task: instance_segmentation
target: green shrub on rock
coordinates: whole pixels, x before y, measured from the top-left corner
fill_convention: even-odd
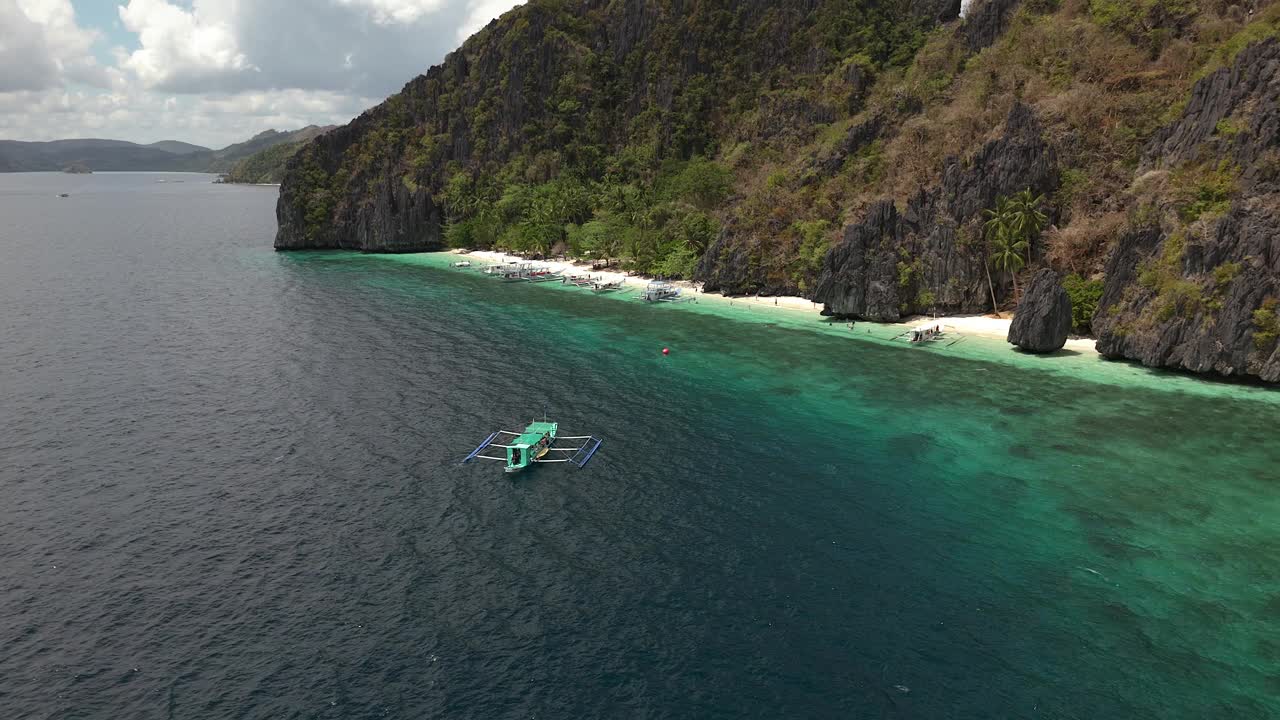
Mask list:
[[[1079,334],[1089,334],[1092,330],[1091,324],[1103,291],[1103,283],[1099,280],[1088,280],[1078,274],[1071,274],[1064,279],[1063,285],[1071,301],[1072,309],[1073,331]]]

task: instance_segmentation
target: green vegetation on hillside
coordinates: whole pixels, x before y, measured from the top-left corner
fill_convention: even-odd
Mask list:
[[[279,183],[283,177],[287,161],[303,146],[303,142],[291,142],[270,147],[237,162],[225,176],[225,182],[236,183]]]
[[[880,3],[821,0],[813,13],[765,2],[696,2],[681,12],[671,0],[652,3],[654,13],[665,19],[628,47],[603,47],[597,34],[628,21],[615,17],[626,4],[591,2],[585,6],[556,0],[536,0],[468,41],[459,51],[473,67],[498,66],[496,85],[475,73],[432,72],[364,118],[368,130],[346,153],[324,187],[311,186],[335,197],[359,197],[379,175],[393,174],[407,189],[427,188],[448,210],[450,244],[473,243],[551,252],[558,244],[622,256],[636,269],[686,275],[728,219],[729,199],[760,161],[775,160],[816,138],[822,125],[858,109],[870,78],[877,72],[909,63],[933,19],[912,15],[909,0]],[[790,195],[791,178],[780,177],[770,191]],[[456,197],[463,187],[479,187],[481,199]]]
[[[1063,286],[1071,301],[1072,309],[1073,331],[1078,334],[1089,334],[1092,330],[1092,321],[1096,311],[1103,292],[1103,284],[1100,280],[1092,279],[1086,279],[1077,274],[1072,274],[1063,279]]]
[[[588,181],[572,176],[542,183],[504,183],[489,177],[475,178],[465,172],[453,175],[443,194],[450,217],[445,236],[452,247],[497,248],[548,255],[566,253],[604,258],[624,258],[628,269],[672,277],[691,277],[696,262],[719,232],[719,223],[709,212],[720,205],[731,191],[732,173],[722,165],[699,157],[686,161],[665,161],[646,183],[625,181],[625,173]]]
[[[761,0],[646,3],[642,19],[623,14],[632,3],[534,0],[466,42],[455,56],[355,122],[360,128],[334,156],[302,158],[296,165],[308,234],[318,237],[390,180],[410,192],[427,194],[442,209],[448,245],[616,257],[637,271],[689,277],[710,248],[742,268],[739,293],[767,288],[804,292],[814,284],[828,248],[873,202],[888,197],[899,203],[936,184],[948,162],[964,162],[995,136],[1016,102],[1030,106],[1056,156],[1060,187],[1039,203],[1036,233],[1009,235],[1002,268],[1044,264],[1085,277],[1098,277],[1115,237],[1152,220],[1188,231],[1225,210],[1236,196],[1236,168],[1214,162],[1192,162],[1135,185],[1143,149],[1156,131],[1178,116],[1196,79],[1229,61],[1247,43],[1280,33],[1280,5],[1200,0],[1031,0],[1011,4],[1000,33],[975,46],[964,20],[937,26],[931,13],[913,13],[929,3],[816,0],[811,10]],[[1157,260],[1146,277],[1161,294],[1158,313],[1190,313],[1199,300],[1166,260]],[[901,267],[918,273],[917,250],[902,247]],[[1169,218],[1143,217],[1143,207],[1177,208]],[[1218,129],[1225,139],[1240,129],[1233,120]]]

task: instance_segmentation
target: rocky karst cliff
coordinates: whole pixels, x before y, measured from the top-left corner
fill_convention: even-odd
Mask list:
[[[999,195],[1009,195],[1028,188],[1040,193],[1054,189],[1057,183],[1055,159],[1030,108],[1019,103],[1010,113],[1001,137],[986,144],[969,159],[947,159],[939,185],[911,196],[901,213],[889,198],[873,205],[862,220],[845,228],[842,240],[827,255],[813,297],[824,304],[824,314],[893,321],[905,315],[934,312],[976,312],[990,307],[985,267],[988,255],[977,222],[983,209],[991,206]]]
[[[1105,293],[1094,321],[1100,352],[1112,357],[1134,359],[1148,365],[1280,381],[1280,351],[1277,347],[1276,303],[1280,295],[1280,41],[1272,39],[1246,48],[1231,64],[1198,81],[1184,110],[1146,144],[1141,170],[1144,185],[1177,184],[1189,176],[1199,178],[1193,192],[1198,200],[1190,211],[1167,200],[1174,192],[1159,193],[1142,211],[1146,227],[1119,237],[1107,268]]]
[[[388,101],[305,148],[289,166],[278,207],[277,249],[344,248],[390,252],[440,248],[446,215],[440,205],[447,182],[458,174],[502,176],[504,184],[545,182],[569,175],[586,180],[616,174],[626,181],[652,183],[662,161],[713,154],[730,134],[778,139],[787,134],[789,122],[761,122],[760,112],[789,120],[804,132],[792,141],[804,142],[816,123],[832,122],[837,108],[795,92],[775,92],[834,72],[833,84],[847,87],[846,100],[856,104],[870,67],[913,46],[922,31],[959,14],[959,0],[894,0],[884,3],[819,0],[692,0],[685,2],[646,0],[533,0],[502,17]],[[734,104],[740,117],[728,122]]]
[[[888,321],[920,312],[979,312],[1010,303],[1012,277],[993,268],[983,212],[1014,192],[1041,195],[1048,226],[1030,237],[1024,281],[1046,267],[1103,297],[1093,323],[1102,353],[1158,366],[1280,380],[1276,359],[1277,313],[1277,45],[1280,5],[1262,0],[1189,3],[1182,0],[974,0],[959,20],[959,1],[749,0],[534,0],[506,14],[388,101],[303,147],[289,163],[279,202],[277,249],[342,248],[379,252],[431,250],[449,245],[610,256],[639,272],[703,280],[706,289],[731,293],[802,294],[823,303],[828,314]]]

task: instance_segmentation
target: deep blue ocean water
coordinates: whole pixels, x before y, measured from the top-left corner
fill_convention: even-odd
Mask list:
[[[1274,391],[1203,384],[1193,392],[1114,383],[837,338],[787,326],[498,282],[397,257],[272,253],[274,189],[213,185],[205,175],[0,175],[0,717],[24,718],[1280,718],[1280,404]],[[566,431],[606,438],[586,470],[549,466],[512,478],[495,465],[456,465],[491,429],[515,429],[544,411]]]

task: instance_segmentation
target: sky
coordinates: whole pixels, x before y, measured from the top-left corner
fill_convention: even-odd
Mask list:
[[[0,0],[0,139],[25,140],[95,137],[147,143],[163,140],[179,140],[215,148],[242,141],[263,130],[346,123],[437,63],[467,37],[523,0]]]

